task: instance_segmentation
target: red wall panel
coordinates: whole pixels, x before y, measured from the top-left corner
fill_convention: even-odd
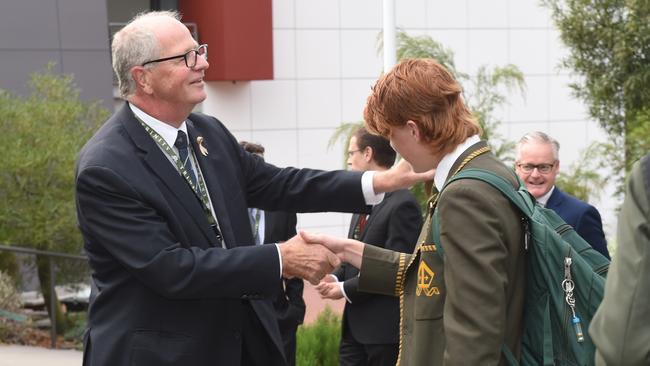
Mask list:
[[[210,66],[206,73],[206,80],[210,81],[225,80],[264,80],[273,78],[272,9],[272,0],[179,0],[178,5],[184,22],[192,22],[197,23],[199,42],[209,44],[209,60]]]

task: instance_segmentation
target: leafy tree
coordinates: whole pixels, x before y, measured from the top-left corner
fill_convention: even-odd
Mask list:
[[[624,177],[633,163],[649,150],[650,146],[650,56],[650,2],[634,0],[543,0],[542,3],[551,10],[552,16],[560,32],[562,40],[569,50],[569,54],[563,61],[563,66],[575,71],[576,81],[571,85],[575,95],[587,104],[589,115],[596,120],[609,136],[609,155],[599,157],[607,160],[618,179],[618,192],[622,191]]]
[[[579,159],[571,165],[568,169],[562,168],[556,180],[556,185],[566,192],[588,203],[592,196],[598,196],[601,192],[607,181],[597,172],[605,168],[600,159],[593,159],[594,156],[607,156],[609,145],[598,143],[592,143],[588,148],[581,152]]]
[[[3,157],[0,161],[0,243],[54,251],[78,254],[82,249],[80,234],[77,228],[74,201],[74,164],[78,151],[99,125],[108,115],[108,111],[96,103],[89,104],[80,101],[78,89],[74,86],[72,76],[62,76],[54,73],[51,63],[44,71],[32,74],[29,83],[31,94],[26,97],[13,95],[5,91],[0,92],[0,144],[3,148]],[[50,264],[47,258],[40,256],[35,260],[43,296],[49,313],[50,310]],[[59,273],[79,273],[79,268],[86,268],[87,264],[68,261],[59,266]],[[63,333],[64,327],[60,306],[57,306],[57,329]]]

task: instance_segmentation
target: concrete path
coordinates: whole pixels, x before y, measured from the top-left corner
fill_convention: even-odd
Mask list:
[[[82,366],[82,352],[71,350],[57,350],[44,348],[12,345],[0,345],[0,366]]]

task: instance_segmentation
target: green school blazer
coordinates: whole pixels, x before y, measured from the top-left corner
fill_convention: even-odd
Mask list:
[[[500,349],[505,342],[516,357],[520,355],[523,312],[525,276],[525,256],[521,218],[518,210],[498,191],[484,182],[466,179],[453,182],[441,193],[437,203],[440,222],[440,243],[432,242],[430,211],[413,254],[398,253],[372,246],[365,246],[358,289],[368,292],[396,295],[400,297],[400,353],[397,365],[495,365],[506,364]],[[515,173],[489,152],[477,156],[462,166],[491,170],[509,180],[514,186],[518,186]],[[455,173],[470,154],[486,146],[485,142],[479,142],[464,152],[452,166],[450,177]],[[443,247],[444,257],[440,256],[439,245]]]

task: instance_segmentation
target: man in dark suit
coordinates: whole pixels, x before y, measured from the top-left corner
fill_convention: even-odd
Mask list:
[[[370,294],[358,291],[359,270],[344,263],[330,276],[326,276],[317,288],[324,298],[337,299],[345,297],[346,301],[343,315],[342,336],[340,347],[340,364],[345,366],[362,365],[395,365],[399,351],[399,299],[393,296]],[[412,253],[422,225],[422,217],[418,203],[412,193],[406,189],[387,193],[382,203],[373,207],[370,215],[362,214],[354,214],[351,221],[348,237],[373,245],[404,253]],[[347,164],[351,171],[387,170],[395,163],[396,154],[388,140],[380,136],[370,134],[363,127],[355,131],[349,142]]]
[[[296,340],[297,326],[303,323],[306,308],[303,296],[304,282],[299,278],[288,279],[283,277],[279,292],[273,301],[279,328],[282,337],[287,364],[291,366],[295,364]],[[267,211],[255,208],[249,208],[252,228],[255,244],[273,244],[286,241],[296,235],[296,229],[297,219],[296,214],[282,211]],[[240,145],[248,152],[264,158],[265,149],[262,145],[245,141],[240,141]]]
[[[244,151],[223,124],[213,117],[190,112],[206,98],[203,76],[208,66],[206,45],[198,45],[175,12],[154,12],[139,15],[115,35],[112,44],[112,57],[121,92],[127,103],[105,123],[81,150],[76,167],[76,204],[79,224],[92,273],[93,286],[84,351],[84,365],[285,365],[283,347],[271,301],[276,296],[283,277],[303,277],[315,284],[340,261],[325,248],[306,244],[299,235],[277,245],[253,245],[247,206],[296,212],[327,211],[357,212],[379,198],[374,194],[406,186],[431,174],[417,175],[405,164],[389,172],[363,176],[353,172],[328,172],[290,168],[280,169]]]
[[[573,227],[579,235],[595,249],[608,258],[610,258],[599,212],[595,207],[573,196],[561,191],[554,183],[559,172],[560,165],[559,156],[559,143],[547,134],[538,131],[525,134],[517,144],[517,155],[515,169],[520,178],[524,181],[529,192],[537,199],[538,203],[547,208],[554,210],[565,222]]]

